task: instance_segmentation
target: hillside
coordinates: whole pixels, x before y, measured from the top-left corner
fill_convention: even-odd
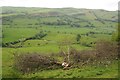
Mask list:
[[[3,65],[2,71],[3,69],[3,76],[4,78],[17,77],[28,78],[26,77],[35,78],[42,78],[40,77],[49,78],[75,78],[88,77],[92,78],[96,77],[101,78],[116,78],[117,76],[117,70],[118,68],[117,63],[117,59],[116,55],[117,55],[116,49],[117,27],[118,17],[117,11],[109,11],[98,9],[90,9],[66,8],[40,8],[30,7],[32,8],[24,7],[2,7],[2,15],[0,15],[1,18],[2,16],[2,47],[3,53],[2,57]],[[72,64],[72,68],[66,71],[63,70],[56,62],[62,63],[68,55],[64,53],[70,53],[70,59]],[[46,68],[51,67],[51,60],[54,63],[52,67],[52,70],[49,70],[40,68],[42,64],[43,65],[46,66],[41,62],[38,61],[43,60],[47,64]],[[17,66],[17,68],[16,65],[23,65],[24,67]],[[81,64],[85,64],[85,66],[81,66]],[[32,59],[34,63],[29,62],[31,61]],[[23,71],[19,69],[21,69],[26,69]],[[20,61],[24,60],[25,58],[25,61],[21,62]],[[50,74],[48,75],[44,74],[46,73]],[[79,73],[76,76],[75,73]],[[22,59],[19,57],[21,55]],[[30,67],[32,69],[27,69]],[[34,60],[37,61],[37,62],[34,62]],[[24,73],[25,75],[21,74]],[[29,54],[31,55],[26,55]],[[75,64],[72,63],[74,62]]]

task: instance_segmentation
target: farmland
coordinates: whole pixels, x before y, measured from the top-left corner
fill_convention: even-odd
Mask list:
[[[113,11],[97,10],[87,9],[65,8],[39,8],[7,7],[2,7],[2,44],[1,44],[3,48],[2,49],[2,77],[5,78],[116,78],[118,75],[118,63],[117,65],[118,60],[116,56],[117,54],[116,47],[114,50],[114,43],[116,46],[117,26],[117,11]],[[70,49],[70,58],[71,62],[75,63],[74,68],[73,67],[68,70],[63,70],[63,68],[59,67],[56,69],[49,70],[49,69],[42,70],[37,67],[37,71],[28,71],[24,73],[18,69],[17,69],[15,65],[16,61],[16,57],[20,57],[18,55],[34,54],[38,54],[44,56],[50,56],[50,59],[53,58],[59,62],[62,63],[64,60],[64,56],[60,56],[63,52],[67,53],[68,51],[68,46]],[[95,54],[101,56],[99,57],[99,61],[97,57],[94,58],[97,60],[96,64],[93,64],[94,61],[90,61],[90,62],[83,66],[81,66],[82,62],[81,63],[82,59],[85,62],[84,60],[89,61],[86,59],[89,59],[87,54],[85,58],[80,58],[80,62],[76,63],[76,62],[77,58],[72,54],[72,51],[74,55],[74,51],[76,51],[75,55],[82,55],[81,53],[86,54],[90,53],[90,56],[94,56],[93,52],[94,53],[98,53],[100,52],[102,54]],[[104,60],[101,59],[105,57],[109,58]],[[100,66],[99,62],[104,62]],[[110,64],[104,65],[105,64],[109,62],[110,60]],[[110,57],[109,54],[113,55],[115,56]],[[101,46],[98,45],[100,42]],[[112,47],[108,47],[111,46],[112,44]],[[112,51],[108,51],[111,50],[112,48]]]

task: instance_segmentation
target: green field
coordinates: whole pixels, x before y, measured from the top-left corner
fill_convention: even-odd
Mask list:
[[[115,42],[114,38],[116,34],[117,30],[117,11],[94,10],[90,9],[86,9],[66,8],[59,8],[61,9],[53,8],[32,8],[6,7],[2,7],[2,16],[1,16],[3,21],[2,30],[2,47],[3,45],[2,52],[2,69],[3,73],[2,74],[3,78],[116,78],[118,75],[118,68],[117,64],[118,60],[111,60],[111,64],[107,67],[103,65],[99,65],[93,66],[90,64],[77,68],[77,67],[69,69],[70,70],[63,70],[62,68],[50,70],[43,70],[41,71],[39,70],[35,72],[31,73],[22,74],[19,70],[15,69],[14,65],[15,61],[15,55],[19,54],[36,53],[48,56],[52,54],[53,53],[57,55],[58,53],[62,51],[60,47],[62,47],[65,52],[67,52],[67,50],[66,46],[69,46],[79,51],[95,50],[96,44],[97,42],[102,41]],[[52,56],[57,60],[62,63],[64,60],[59,56]],[[78,33],[81,36],[77,41]]]

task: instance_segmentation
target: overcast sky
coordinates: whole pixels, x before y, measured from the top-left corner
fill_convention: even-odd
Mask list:
[[[24,7],[41,7],[56,8],[68,7],[81,8],[96,9],[103,9],[112,11],[113,10],[118,10],[118,4],[119,0],[0,0],[0,6],[9,6]]]

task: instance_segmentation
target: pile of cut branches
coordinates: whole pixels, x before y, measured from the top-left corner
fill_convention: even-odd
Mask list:
[[[18,70],[24,73],[28,73],[34,71],[43,70],[48,69],[46,70],[51,69],[56,69],[61,67],[61,63],[59,63],[53,58],[49,57],[34,53],[30,54],[22,54],[18,56],[15,57],[15,66],[17,69]]]

